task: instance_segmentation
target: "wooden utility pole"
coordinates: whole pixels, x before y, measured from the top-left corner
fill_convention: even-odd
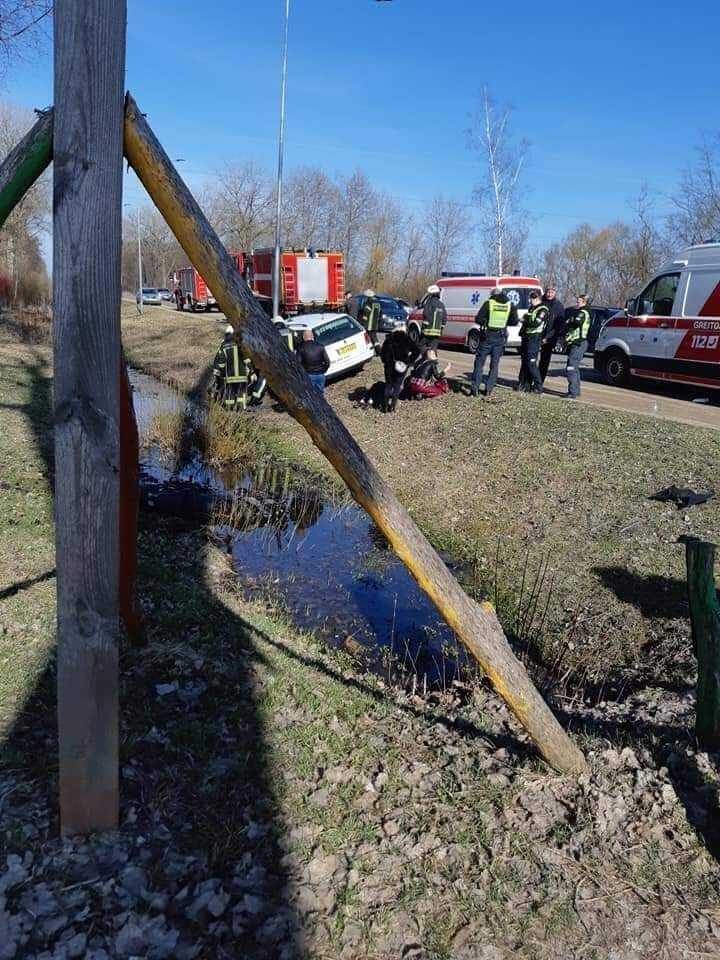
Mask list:
[[[510,648],[493,608],[488,604],[477,605],[465,593],[323,396],[312,386],[294,354],[288,351],[175,169],[132,98],[128,94],[125,130],[125,151],[128,159],[188,256],[213,291],[229,322],[241,332],[243,345],[275,393],[341,475],[358,503],[364,507],[453,631],[482,666],[498,693],[505,699],[552,767],[563,772],[580,772],[586,769],[585,759],[553,715]]]
[[[54,242],[53,261],[54,349],[55,485],[58,612],[58,704],[61,826],[65,834],[113,828],[118,820],[118,657],[119,421],[122,163],[123,107],[126,29],[126,0],[55,0]]]
[[[696,735],[699,742],[706,749],[717,750],[720,746],[720,611],[714,577],[715,544],[695,538],[686,538],[687,589],[691,618],[693,643],[698,665],[696,704]]]

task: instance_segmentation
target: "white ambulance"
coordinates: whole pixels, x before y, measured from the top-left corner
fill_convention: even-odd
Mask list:
[[[537,277],[468,275],[464,276],[444,276],[436,282],[441,291],[440,296],[449,317],[440,342],[443,345],[460,345],[475,353],[482,333],[474,321],[477,313],[494,288],[499,288],[516,307],[520,322],[529,307],[529,295],[532,290],[543,292]],[[416,342],[420,339],[422,324],[422,308],[417,308],[409,315],[407,326],[408,335]],[[508,327],[507,346],[516,347],[520,345],[520,323]]]
[[[659,272],[636,297],[629,300],[624,311],[609,319],[602,329],[595,346],[594,364],[608,384],[622,385],[632,376],[720,389],[720,241],[689,247]]]

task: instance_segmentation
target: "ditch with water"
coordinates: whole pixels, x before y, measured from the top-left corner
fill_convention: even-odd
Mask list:
[[[367,666],[403,682],[442,688],[471,666],[452,633],[364,511],[352,504],[339,505],[290,465],[260,464],[249,469],[232,466],[216,469],[206,463],[198,451],[191,447],[179,458],[145,442],[141,447],[141,490],[143,509],[180,517],[200,525],[210,525],[213,537],[224,545],[231,558],[240,584],[246,595],[266,596],[279,603],[297,627],[314,632],[329,644],[349,651]],[[202,409],[171,388],[142,373],[130,371],[140,437],[147,436],[154,418],[159,414],[181,414],[189,424],[202,418]]]

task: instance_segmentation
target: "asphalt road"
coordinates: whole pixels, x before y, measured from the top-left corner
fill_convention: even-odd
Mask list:
[[[628,387],[621,388],[605,385],[592,367],[592,357],[586,357],[582,366],[582,394],[579,402],[607,409],[634,413],[690,425],[720,430],[720,395],[713,397],[713,393],[676,385],[637,381]],[[545,396],[560,403],[567,392],[567,382],[564,373],[566,358],[558,355],[553,359],[545,385]],[[443,363],[451,362],[450,376],[461,380],[472,373],[474,356],[459,348],[449,348],[438,351]],[[520,364],[519,356],[513,350],[503,357],[500,368],[499,388],[511,388],[517,381]],[[217,325],[225,321],[224,315],[213,311],[207,314],[196,314]],[[169,303],[159,308],[145,306],[144,311],[150,316],[159,310],[175,310]]]

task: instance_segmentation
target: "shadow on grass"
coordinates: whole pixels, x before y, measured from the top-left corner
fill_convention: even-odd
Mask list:
[[[592,568],[592,572],[598,577],[605,587],[612,591],[621,602],[634,606],[645,618],[687,619],[689,615],[686,584],[683,580],[653,575],[643,576],[619,566],[598,567]]]

